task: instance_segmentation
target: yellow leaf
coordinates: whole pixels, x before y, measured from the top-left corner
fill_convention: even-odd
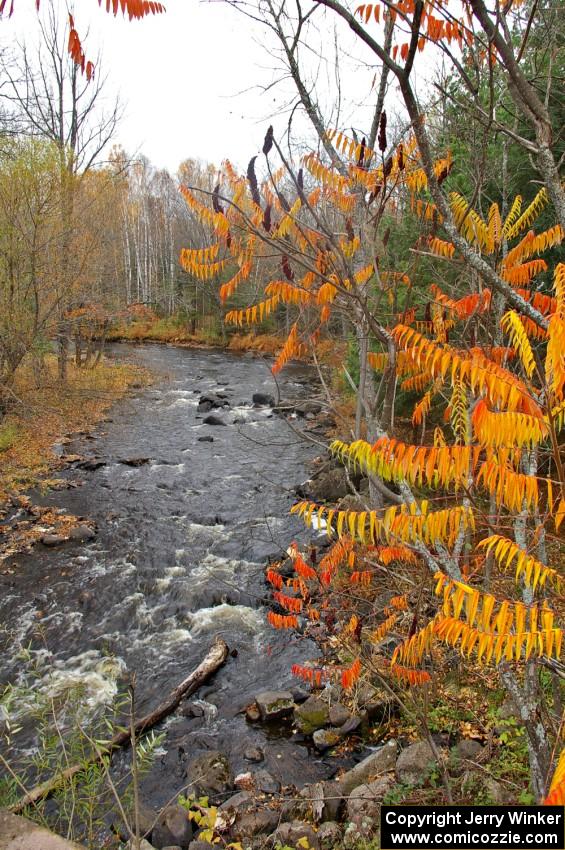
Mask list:
[[[559,504],[555,517],[555,528],[557,532],[563,520],[565,517],[565,498],[562,498]]]

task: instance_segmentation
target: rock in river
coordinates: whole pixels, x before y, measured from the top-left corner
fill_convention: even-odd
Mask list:
[[[203,423],[208,425],[221,426],[225,426],[228,424],[221,417],[214,414],[210,414],[210,415],[204,418]]]
[[[279,719],[292,713],[294,706],[294,702],[292,694],[288,691],[264,691],[256,696],[256,702],[262,721],[269,721]]]

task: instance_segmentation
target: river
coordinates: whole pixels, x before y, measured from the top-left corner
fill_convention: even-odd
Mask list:
[[[136,674],[138,714],[154,706],[199,662],[215,634],[221,634],[236,652],[217,676],[196,695],[204,715],[190,718],[177,711],[165,724],[167,736],[149,776],[144,781],[144,792],[154,806],[165,803],[186,780],[189,760],[209,748],[226,752],[235,772],[249,768],[242,755],[251,742],[265,748],[265,768],[280,782],[299,784],[332,774],[337,766],[294,743],[290,730],[270,730],[248,724],[240,711],[262,689],[292,685],[291,664],[317,654],[313,644],[297,636],[272,630],[265,621],[264,563],[269,556],[278,556],[305,531],[289,513],[295,485],[307,477],[306,465],[317,449],[296,435],[270,408],[253,409],[250,399],[255,392],[277,393],[268,365],[260,358],[170,347],[118,345],[113,347],[113,357],[132,358],[158,375],[151,387],[115,405],[110,418],[91,433],[65,446],[65,451],[98,458],[103,465],[91,472],[72,467],[63,474],[77,487],[41,496],[34,493],[34,499],[94,519],[99,529],[95,540],[85,545],[69,543],[52,550],[38,545],[32,555],[18,557],[10,572],[0,575],[0,621],[3,625],[2,680],[26,684],[57,698],[72,681],[82,683],[86,712],[111,699],[127,672]],[[227,427],[205,425],[197,411],[199,397],[208,390],[228,395]],[[308,395],[308,377],[301,367],[286,369],[279,383],[285,398]],[[151,459],[134,468],[119,462],[134,457]],[[25,745],[33,750],[33,730],[24,724]],[[18,654],[22,646],[28,649],[25,660]],[[198,441],[210,435],[214,442]]]

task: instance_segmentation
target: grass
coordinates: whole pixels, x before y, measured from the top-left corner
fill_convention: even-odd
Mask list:
[[[18,430],[15,424],[6,423],[0,426],[0,453],[6,452],[8,450],[13,446],[18,436]]]
[[[41,388],[36,388],[31,368],[25,363],[17,374],[13,392],[18,401],[12,412],[5,417],[0,428],[0,449],[2,456],[0,471],[0,504],[5,503],[10,495],[36,485],[39,478],[62,465],[62,461],[53,453],[53,444],[64,435],[89,429],[102,418],[114,402],[125,395],[131,387],[148,384],[150,377],[148,372],[131,364],[116,364],[104,359],[93,369],[79,369],[69,361],[68,382],[63,385],[57,380],[57,364],[55,356],[47,356]]]

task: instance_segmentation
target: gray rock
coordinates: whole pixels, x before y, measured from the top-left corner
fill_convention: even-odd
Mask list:
[[[155,850],[154,846],[145,839],[141,839],[139,843],[139,850]],[[137,846],[134,840],[132,839],[126,843],[126,850],[137,850]],[[163,848],[163,850],[167,850],[167,848]],[[179,850],[183,850],[180,847]]]
[[[292,713],[294,706],[294,700],[292,694],[288,691],[265,691],[260,693],[256,697],[256,702],[262,721],[269,721],[279,719]]]
[[[140,834],[150,841],[152,840],[152,830],[157,820],[157,810],[148,805],[141,799],[138,808],[138,812],[139,828]],[[120,812],[116,811],[110,811],[108,815],[107,821],[113,831],[125,842],[130,835],[124,823]],[[133,809],[127,809],[126,814],[129,824],[135,824]]]
[[[308,802],[297,807],[294,818],[305,817],[317,823],[328,821],[334,821],[339,818],[344,798],[342,788],[339,781],[326,781],[304,786],[299,796]]]
[[[262,769],[257,771],[253,776],[256,789],[266,794],[275,794],[279,792],[281,788],[280,782],[272,777],[268,771]]]
[[[195,840],[190,843],[188,850],[210,850],[211,846],[209,842],[199,841],[201,840]]]
[[[152,832],[151,841],[156,850],[162,850],[165,846],[178,845],[183,850],[188,848],[193,836],[193,831],[192,824],[188,817],[187,811],[182,807],[177,805],[173,805],[165,808],[160,814],[156,824]]]
[[[189,703],[182,706],[181,712],[183,716],[193,718],[200,717],[204,717],[204,710],[202,706],[194,703]]]
[[[91,458],[77,463],[77,468],[87,471],[95,471],[100,468],[106,466],[106,461],[95,458]]]
[[[61,535],[52,533],[45,533],[41,538],[41,542],[44,546],[49,547],[55,547],[67,542],[67,538]]]
[[[281,824],[271,838],[283,845],[287,845],[292,847],[296,847],[298,841],[303,838],[307,839],[309,846],[313,850],[320,850],[320,843],[317,834],[310,825],[297,821]]]
[[[0,850],[84,850],[84,847],[64,839],[24,818],[12,814],[6,811],[0,810]]]
[[[134,457],[130,458],[120,459],[118,462],[123,465],[137,468],[149,463],[151,459],[148,457]]]
[[[299,731],[306,735],[310,735],[315,731],[322,728],[328,724],[329,720],[329,707],[323,700],[315,696],[310,696],[304,703],[295,709],[294,716],[297,727]]]
[[[264,754],[260,747],[251,745],[246,748],[244,752],[244,759],[253,763],[261,763],[264,759]]]
[[[362,725],[366,717],[354,715],[355,716],[350,716],[348,720],[339,728],[339,732],[342,736],[346,736],[355,733]]]
[[[349,494],[349,489],[345,471],[341,466],[324,472],[307,482],[306,487],[311,498],[317,502],[335,502]]]
[[[452,748],[451,753],[455,758],[463,760],[467,759],[470,760],[476,760],[484,750],[484,748],[478,741],[470,739],[462,739],[456,746]]]
[[[221,417],[214,414],[210,414],[210,415],[204,418],[203,421],[204,424],[215,426],[225,426],[228,424]]]
[[[70,539],[77,542],[86,542],[91,540],[95,538],[96,532],[90,527],[86,525],[82,524],[75,527],[70,530],[69,535]]]
[[[351,712],[340,703],[338,702],[330,705],[329,712],[329,722],[334,727],[342,727],[351,717]]]
[[[235,823],[232,827],[232,834],[241,837],[249,837],[260,834],[270,834],[277,826],[279,822],[279,812],[265,807],[259,810],[246,812],[237,818]]]
[[[369,836],[375,833],[380,825],[380,806],[384,796],[394,783],[393,778],[386,774],[373,782],[359,786],[353,790],[347,801],[347,820],[355,826],[360,834]]]
[[[202,436],[197,438],[197,441],[202,442],[206,442],[210,443],[214,442],[214,438],[211,436]]]
[[[436,764],[435,756],[428,741],[420,741],[403,749],[396,763],[395,771],[398,781],[407,784],[416,784],[425,779],[428,774],[431,767]]]
[[[322,405],[320,402],[307,400],[296,405],[295,408],[295,412],[303,416],[307,416],[309,414],[317,414],[322,410]]]
[[[272,407],[275,405],[275,400],[273,396],[269,394],[261,393],[254,393],[252,396],[252,401],[254,406],[257,407],[265,406]]]
[[[310,694],[305,690],[298,686],[296,686],[290,689],[295,703],[298,705],[303,703],[309,698]],[[292,562],[290,562],[290,570],[289,574],[283,577],[289,578],[293,573]],[[282,576],[282,570],[281,573]]]
[[[342,831],[340,825],[334,821],[328,821],[320,826],[317,835],[320,844],[321,850],[334,850],[335,847],[338,846],[341,840]]]
[[[261,712],[256,704],[250,704],[245,709],[246,720],[249,722],[258,722],[261,718]]]
[[[367,784],[372,779],[393,770],[397,759],[397,744],[396,740],[392,739],[382,747],[372,753],[366,758],[350,770],[340,777],[339,781],[345,794],[348,795],[357,787],[363,784]]]
[[[393,696],[386,692],[373,687],[367,683],[362,683],[358,689],[357,700],[359,707],[367,712],[369,719],[374,720],[381,720],[388,717],[395,711],[397,706],[396,701]]]
[[[178,845],[170,845],[168,846],[161,849],[163,850],[182,850],[182,848]],[[190,844],[189,847],[191,846]]]
[[[208,796],[215,800],[233,789],[233,775],[227,757],[218,751],[210,751],[199,756],[192,761],[188,770],[189,779],[194,783],[193,788],[197,796]]]
[[[340,741],[341,737],[338,731],[333,729],[319,729],[313,732],[313,741],[314,745],[318,751],[322,752],[335,746]]]
[[[229,810],[238,813],[245,811],[253,804],[253,799],[249,792],[245,791],[241,791],[231,797],[220,805],[220,810],[227,811]]]

